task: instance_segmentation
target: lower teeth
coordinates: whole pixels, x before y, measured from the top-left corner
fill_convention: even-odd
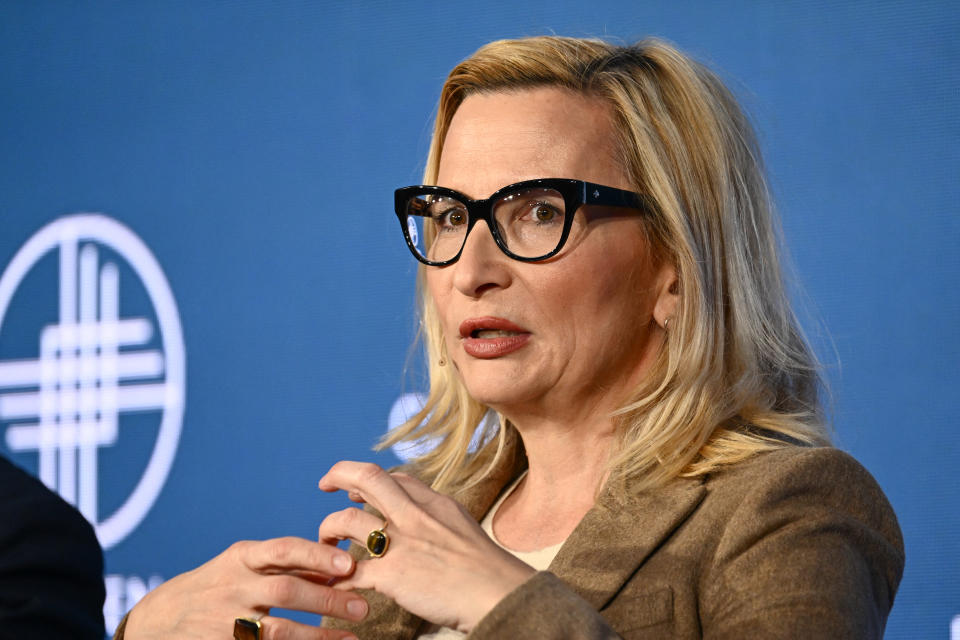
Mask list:
[[[475,335],[478,338],[483,338],[485,339],[503,337],[509,337],[518,335],[518,333],[516,332],[497,330],[485,330],[481,331],[477,331]]]

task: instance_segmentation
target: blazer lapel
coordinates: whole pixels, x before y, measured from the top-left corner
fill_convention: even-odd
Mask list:
[[[503,455],[499,462],[480,482],[465,490],[460,491],[453,495],[454,499],[466,508],[476,521],[481,521],[500,494],[527,466],[525,451],[518,435],[512,428],[507,434]]]
[[[598,610],[603,608],[665,538],[669,536],[695,509],[706,493],[702,478],[679,478],[671,481],[666,486],[656,490],[632,493],[627,482],[616,482],[604,488],[594,507],[590,509],[559,551],[549,569]]]

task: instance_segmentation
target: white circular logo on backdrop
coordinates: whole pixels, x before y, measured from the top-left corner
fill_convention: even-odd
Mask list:
[[[80,510],[94,526],[101,545],[107,550],[122,540],[137,527],[154,503],[170,471],[181,433],[185,396],[185,351],[178,311],[167,280],[150,250],[129,228],[101,214],[79,214],[63,217],[42,228],[18,251],[0,278],[0,336],[12,298],[35,265],[50,252],[59,251],[58,282],[49,282],[46,293],[59,296],[58,322],[37,328],[38,358],[6,360],[0,352],[0,424],[6,423],[5,444],[12,452],[37,452],[39,479]],[[102,517],[98,510],[98,450],[117,444],[122,413],[162,412],[158,434],[145,470],[132,492],[115,512]],[[148,317],[120,316],[120,271],[116,263],[100,260],[99,247],[105,247],[123,259],[140,279],[155,313],[157,327]],[[162,350],[148,347],[158,328]]]
[[[403,393],[395,400],[389,412],[387,429],[388,433],[412,419],[426,405],[427,393]],[[394,444],[390,449],[402,462],[410,462],[419,457],[426,454],[436,446],[438,442],[428,439],[423,439],[413,442],[405,442]],[[482,439],[486,434],[495,431],[499,421],[498,415],[493,410],[489,410],[474,433],[469,446],[469,451],[476,451],[486,442]]]

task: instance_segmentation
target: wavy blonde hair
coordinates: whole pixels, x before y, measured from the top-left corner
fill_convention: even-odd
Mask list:
[[[785,291],[778,254],[779,235],[753,130],[734,98],[714,73],[666,43],[651,38],[630,46],[618,46],[599,40],[554,36],[492,42],[455,67],[443,87],[425,174],[426,184],[435,184],[445,137],[456,109],[471,94],[550,86],[562,87],[604,101],[613,112],[620,160],[636,191],[651,196],[658,208],[647,220],[647,231],[657,258],[674,263],[679,279],[679,304],[660,354],[629,402],[615,413],[620,438],[609,463],[612,477],[627,477],[650,488],[679,475],[698,476],[766,450],[793,445],[829,444],[820,398],[822,384],[818,365],[801,332]],[[417,461],[436,489],[450,491],[466,488],[482,478],[503,454],[512,425],[502,418],[493,426],[483,422],[489,408],[472,399],[454,369],[437,365],[444,348],[440,321],[424,284],[422,264],[418,283],[421,309],[421,333],[429,360],[430,393],[423,410],[384,439],[379,446],[427,439],[437,445]],[[482,424],[487,430],[480,450],[469,453],[471,439]]]

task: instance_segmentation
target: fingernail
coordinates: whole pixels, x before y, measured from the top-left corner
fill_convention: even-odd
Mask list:
[[[350,614],[358,620],[363,618],[366,616],[368,608],[366,601],[362,599],[355,599],[347,603],[347,609]]]
[[[332,561],[335,568],[341,572],[348,572],[352,566],[352,558],[346,554],[340,553],[335,555]]]

